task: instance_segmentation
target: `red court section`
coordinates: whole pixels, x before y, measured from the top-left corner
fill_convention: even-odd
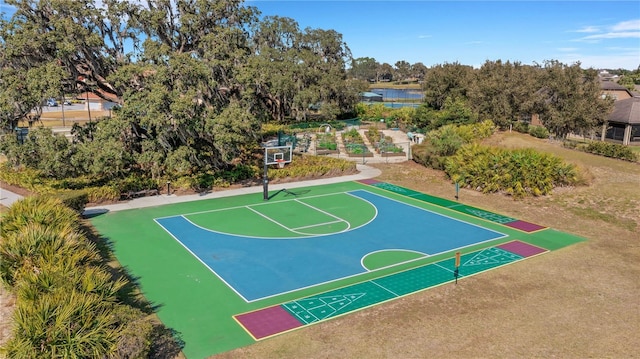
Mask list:
[[[543,253],[548,251],[546,249],[531,245],[527,243],[515,240],[515,241],[510,242],[500,245],[496,247],[524,257],[528,257]]]
[[[504,225],[520,230],[526,232],[534,232],[543,229],[547,228],[546,227],[535,224],[520,220],[515,221],[507,223],[504,223]]]
[[[236,315],[235,318],[255,339],[259,339],[284,332],[304,325],[279,305],[243,314]]]

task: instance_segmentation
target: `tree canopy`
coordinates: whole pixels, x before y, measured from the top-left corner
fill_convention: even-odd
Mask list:
[[[30,118],[36,122],[46,98],[89,91],[104,98],[115,97],[121,106],[111,119],[102,121],[90,131],[75,131],[91,135],[77,136],[69,151],[73,161],[84,165],[75,167],[75,175],[104,172],[109,164],[119,163],[114,175],[125,176],[132,171],[142,171],[155,177],[227,168],[251,156],[258,143],[260,124],[267,121],[288,121],[305,120],[310,113],[318,110],[329,119],[352,110],[357,100],[357,87],[346,78],[346,63],[351,62],[351,53],[337,31],[307,28],[302,31],[293,19],[277,17],[260,18],[258,10],[238,0],[149,0],[143,3],[120,0],[7,0],[17,9],[11,19],[0,21],[0,123],[4,130],[12,130],[22,118]],[[100,156],[90,154],[99,150]]]

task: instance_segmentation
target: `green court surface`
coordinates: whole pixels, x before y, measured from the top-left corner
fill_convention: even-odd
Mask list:
[[[90,219],[95,227],[111,245],[118,260],[130,273],[148,300],[158,308],[158,315],[165,325],[174,329],[185,343],[184,352],[188,358],[201,358],[251,344],[268,337],[342,315],[403,296],[454,281],[455,252],[461,252],[459,278],[463,283],[465,277],[521,261],[532,256],[559,249],[583,240],[579,237],[433,196],[377,181],[350,182],[296,189],[302,195],[295,197],[280,193],[265,204],[260,193],[106,213]],[[376,214],[358,199],[344,194],[363,190],[411,207],[421,209],[506,235],[500,238],[430,255],[400,248],[372,253],[362,258],[363,273],[249,301],[240,296],[233,285],[205,264],[210,258],[196,258],[192,248],[178,241],[178,237],[161,226],[158,219],[184,216],[198,226],[249,239],[253,236],[262,238],[261,245],[269,245],[266,241],[298,241],[301,237],[321,240],[331,233],[343,231],[347,228],[367,227],[369,219]],[[219,261],[233,261],[238,252],[220,253]],[[400,226],[393,228],[393,236],[405,236],[408,229]],[[248,213],[254,218],[264,218],[247,224]],[[280,254],[280,261],[287,262],[288,252]],[[322,253],[340,258],[340,249],[332,253]]]

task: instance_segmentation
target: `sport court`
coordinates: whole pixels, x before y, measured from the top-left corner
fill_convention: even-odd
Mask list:
[[[454,253],[461,252],[458,279],[515,262],[572,244],[583,239],[534,224],[374,180],[293,189],[280,193],[266,202],[259,194],[254,194],[108,213],[91,219],[99,230],[110,241],[119,260],[136,278],[146,297],[158,306],[158,314],[165,324],[178,332],[186,344],[184,351],[188,357],[203,357],[247,345],[259,340],[436,286],[455,281]]]

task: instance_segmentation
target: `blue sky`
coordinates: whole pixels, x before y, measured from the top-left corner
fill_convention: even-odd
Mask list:
[[[422,62],[426,66],[455,62],[478,67],[487,60],[518,61],[525,64],[541,63],[545,60],[558,60],[569,65],[580,61],[583,68],[623,68],[635,71],[640,65],[640,1],[516,1],[427,1],[354,0],[348,1],[322,0],[246,0],[244,4],[257,7],[264,15],[275,15],[292,18],[297,21],[301,29],[308,28],[332,29],[342,34],[354,57],[371,57],[382,63],[394,64],[402,59],[410,63]],[[0,0],[0,12],[12,12],[10,7]]]
[[[487,60],[518,61],[524,64],[540,63],[552,59],[568,64],[580,61],[583,68],[624,68],[635,71],[640,65],[640,1],[424,1],[354,0],[350,1],[264,0],[250,0],[245,4],[255,6],[265,15],[276,15],[295,19],[302,28],[333,29],[342,34],[354,57],[371,57],[382,63],[386,62],[392,65],[401,59],[411,63],[421,62],[426,66],[455,62],[478,67]]]

